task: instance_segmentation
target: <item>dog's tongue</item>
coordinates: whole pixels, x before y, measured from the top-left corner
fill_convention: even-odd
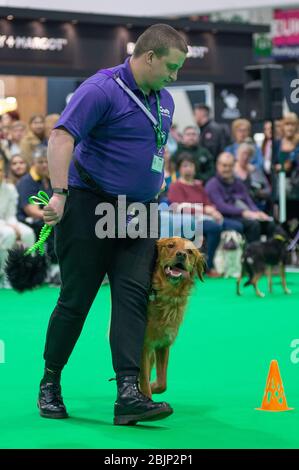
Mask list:
[[[178,277],[182,276],[185,278],[189,277],[189,273],[187,271],[175,266],[171,267],[167,267],[166,270],[166,274],[168,274],[174,277]]]

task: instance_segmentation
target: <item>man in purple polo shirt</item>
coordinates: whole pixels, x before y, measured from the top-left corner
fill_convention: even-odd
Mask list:
[[[235,230],[244,234],[248,242],[252,242],[260,239],[261,232],[271,237],[275,229],[275,225],[267,214],[259,210],[251,198],[245,185],[241,180],[234,176],[234,168],[235,160],[233,155],[227,152],[223,152],[218,157],[216,165],[217,172],[215,177],[211,178],[205,186],[206,191],[210,199],[214,204],[218,210],[224,217],[224,228],[227,230]]]
[[[114,424],[134,424],[139,421],[162,419],[174,412],[168,403],[155,402],[142,394],[138,387],[138,380],[145,329],[148,297],[156,255],[156,241],[159,235],[134,238],[107,237],[99,238],[95,231],[98,220],[96,209],[99,203],[110,202],[115,208],[117,196],[125,195],[129,201],[148,203],[156,198],[163,183],[163,157],[164,147],[171,124],[174,106],[171,96],[164,88],[167,84],[176,80],[178,71],[184,63],[188,49],[184,39],[176,30],[167,25],[160,24],[149,27],[137,40],[133,56],[122,64],[107,70],[100,71],[85,81],[74,94],[61,116],[49,139],[48,158],[53,195],[44,211],[44,222],[55,227],[56,250],[61,272],[62,284],[60,296],[49,323],[44,354],[45,370],[40,386],[38,404],[41,416],[51,418],[64,418],[68,416],[61,395],[60,376],[81,332],[85,319],[106,273],[110,280],[112,303],[110,338],[113,367],[116,374],[118,392],[114,410]],[[144,110],[136,98],[144,105]]]

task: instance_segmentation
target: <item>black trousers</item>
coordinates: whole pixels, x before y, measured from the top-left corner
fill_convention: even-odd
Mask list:
[[[44,356],[47,368],[62,369],[67,362],[79,336],[90,308],[106,273],[110,281],[112,304],[110,335],[110,343],[113,367],[117,376],[139,373],[145,329],[148,297],[156,256],[156,239],[159,237],[114,239],[109,238],[101,239],[96,236],[95,227],[100,217],[95,214],[95,207],[104,200],[90,191],[70,188],[70,194],[66,202],[65,210],[62,220],[55,227],[55,248],[61,272],[62,283],[59,298],[50,319],[47,332]]]

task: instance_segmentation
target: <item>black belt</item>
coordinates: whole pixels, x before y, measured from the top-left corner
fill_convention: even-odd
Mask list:
[[[116,206],[118,201],[117,197],[111,195],[106,193],[91,176],[81,165],[77,159],[76,157],[73,157],[74,164],[82,181],[89,187],[91,191],[98,195],[106,201],[111,203],[115,206]]]

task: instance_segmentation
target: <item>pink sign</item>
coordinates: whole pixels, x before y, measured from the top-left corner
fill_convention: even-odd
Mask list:
[[[294,46],[299,45],[299,9],[295,10],[274,10],[274,20],[273,43],[276,46]]]

